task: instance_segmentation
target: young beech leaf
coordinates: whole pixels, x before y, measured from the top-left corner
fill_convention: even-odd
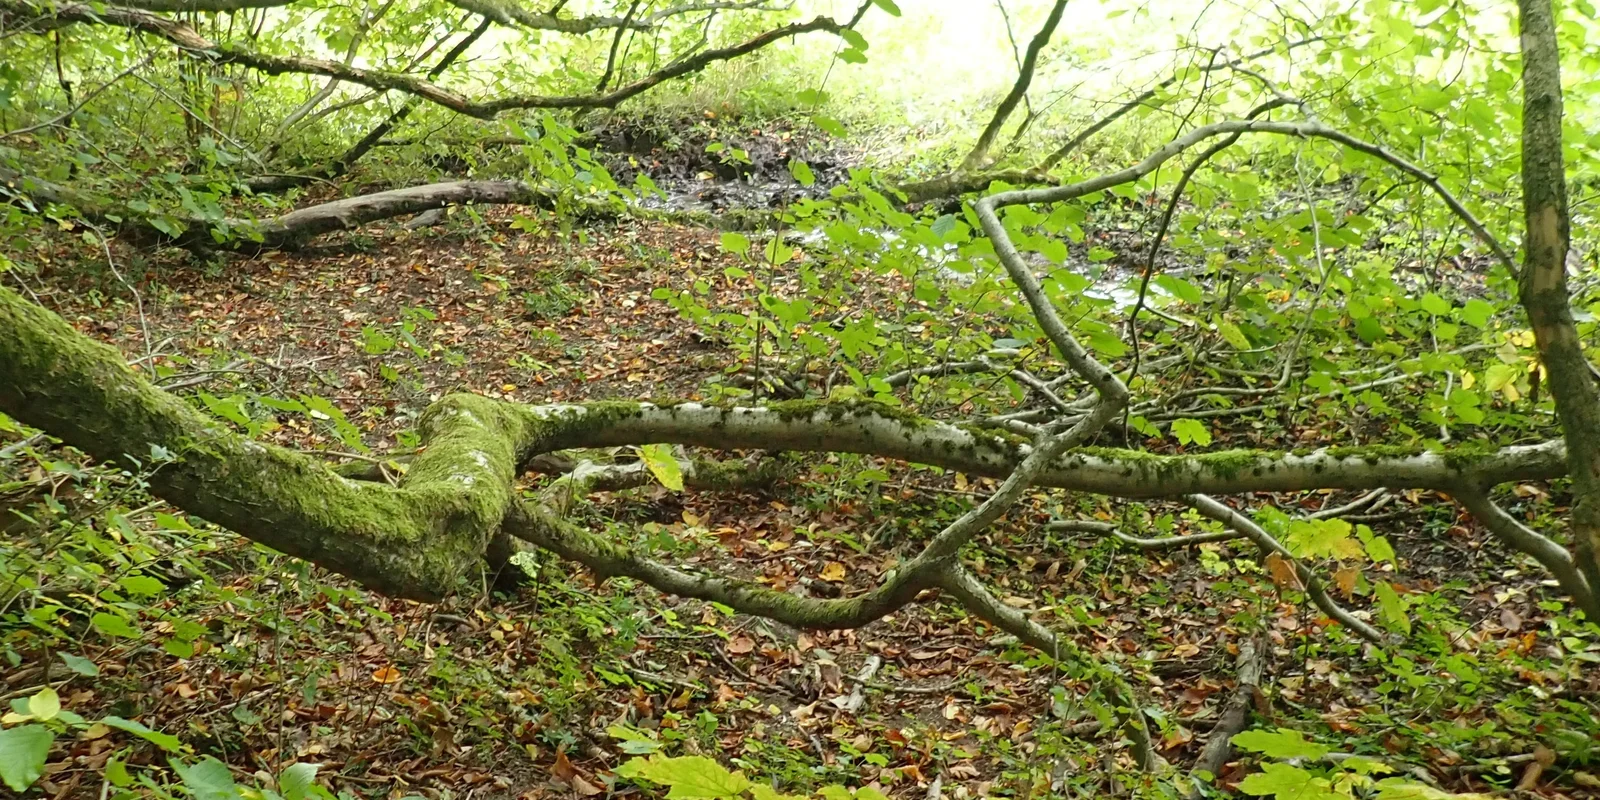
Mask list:
[[[1203,422],[1193,419],[1185,418],[1172,421],[1171,431],[1181,444],[1187,445],[1193,443],[1203,447],[1211,444],[1213,438]]]
[[[42,722],[48,721],[55,718],[61,712],[61,705],[59,695],[51,686],[46,686],[28,699],[28,711],[33,719]]]
[[[171,763],[174,770],[195,800],[239,800],[240,794],[228,767],[214,757],[208,756],[193,764],[185,764],[174,758]]]
[[[662,485],[673,491],[683,491],[684,487],[682,470],[669,445],[661,444],[652,444],[639,447],[640,455],[646,466]]]
[[[13,791],[21,793],[34,783],[41,775],[54,735],[49,729],[41,725],[31,724],[0,731],[0,779]]]
[[[1381,619],[1387,627],[1408,636],[1411,632],[1411,623],[1406,613],[1406,603],[1391,583],[1384,582],[1375,583],[1375,591],[1379,606]]]

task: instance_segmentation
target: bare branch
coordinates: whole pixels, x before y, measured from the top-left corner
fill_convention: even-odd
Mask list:
[[[1068,0],[1055,0],[1046,19],[1030,42],[1019,68],[1019,75],[1007,94],[996,108],[990,120],[959,167],[960,171],[970,171],[983,165],[994,142],[1008,118],[1026,94],[1033,78],[1041,52],[1052,36],[1061,19]]]
[[[109,24],[158,36],[178,46],[185,55],[216,63],[241,65],[269,74],[308,74],[321,75],[379,90],[402,91],[465,115],[488,120],[510,110],[537,108],[611,108],[666,81],[695,73],[714,63],[743,56],[791,36],[815,31],[838,32],[853,24],[872,6],[869,0],[860,7],[849,23],[842,24],[829,17],[819,16],[807,22],[794,23],[770,30],[734,45],[706,50],[605,93],[577,95],[512,95],[481,102],[414,75],[355,67],[326,59],[268,54],[235,43],[213,43],[185,24],[138,9],[114,6],[100,8],[82,3],[69,3],[47,9],[34,6],[27,0],[0,0],[0,19],[14,18],[42,30],[69,24]]]

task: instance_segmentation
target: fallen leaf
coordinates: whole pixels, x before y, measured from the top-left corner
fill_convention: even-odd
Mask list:
[[[842,563],[835,561],[829,561],[824,566],[819,575],[822,580],[830,582],[841,582],[845,580],[846,576],[846,568]]]
[[[736,636],[729,641],[727,647],[728,652],[734,654],[747,654],[755,650],[755,642],[750,637],[744,636]]]
[[[1298,590],[1302,587],[1293,565],[1289,560],[1276,553],[1271,553],[1264,562],[1271,579],[1280,589],[1289,589]]]
[[[1354,566],[1338,569],[1333,576],[1334,582],[1339,591],[1348,599],[1352,597],[1360,575],[1360,570]]]
[[[400,682],[403,677],[399,671],[392,666],[384,666],[373,672],[371,677],[374,682],[381,684],[392,684]]]

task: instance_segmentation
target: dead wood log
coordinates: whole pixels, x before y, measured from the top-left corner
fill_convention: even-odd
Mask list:
[[[1232,753],[1232,737],[1245,729],[1260,686],[1265,664],[1265,650],[1252,640],[1244,640],[1239,646],[1237,684],[1224,706],[1222,712],[1190,774],[1190,786],[1186,789],[1191,796],[1198,796],[1200,787],[1215,778]]]

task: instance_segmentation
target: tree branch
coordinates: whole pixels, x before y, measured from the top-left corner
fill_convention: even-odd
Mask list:
[[[1386,644],[1390,641],[1387,636],[1342,607],[1328,595],[1319,578],[1279,542],[1253,521],[1211,497],[1196,494],[1187,496],[1183,499],[1203,515],[1231,527],[1253,541],[1264,554],[1275,554],[1288,561],[1293,567],[1309,598],[1328,616],[1374,644]]]
[[[608,92],[579,95],[512,95],[490,100],[476,100],[414,75],[355,67],[326,59],[268,54],[234,43],[213,43],[185,24],[138,9],[115,6],[96,7],[83,3],[68,3],[46,9],[32,5],[28,0],[0,0],[0,20],[10,18],[39,25],[40,31],[75,23],[113,25],[158,36],[178,46],[185,55],[215,63],[240,65],[269,74],[308,74],[321,75],[379,90],[406,92],[466,116],[490,120],[507,111],[536,108],[611,108],[666,81],[695,73],[714,63],[743,56],[791,36],[815,31],[839,32],[858,20],[872,4],[869,0],[860,7],[850,23],[842,24],[829,17],[819,16],[807,22],[794,23],[770,30],[734,45],[706,50]]]
[[[965,172],[980,168],[987,160],[989,151],[1003,126],[1027,92],[1033,78],[1040,54],[1052,36],[1061,19],[1068,0],[1055,0],[1046,19],[1030,42],[1019,68],[1019,74],[1008,93],[996,108],[990,120],[961,164],[959,170]]]

